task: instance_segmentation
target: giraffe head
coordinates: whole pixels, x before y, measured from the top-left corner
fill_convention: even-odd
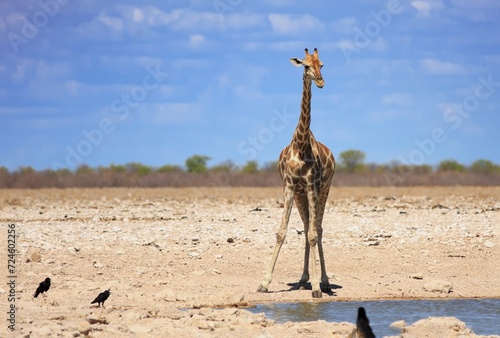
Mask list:
[[[296,58],[291,58],[290,60],[292,64],[298,67],[300,66],[304,66],[304,71],[310,79],[314,81],[318,88],[322,88],[324,85],[324,79],[322,78],[321,71],[323,64],[318,56],[318,51],[315,47],[313,54],[309,54],[307,47],[305,50],[305,58],[301,60],[302,59]]]

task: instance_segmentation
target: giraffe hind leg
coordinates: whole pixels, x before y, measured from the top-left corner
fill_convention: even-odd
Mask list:
[[[284,207],[281,224],[278,231],[276,235],[276,243],[270,263],[267,272],[266,272],[262,281],[257,290],[257,292],[262,292],[264,293],[268,292],[268,288],[270,283],[272,279],[272,275],[277,261],[281,247],[286,237],[290,215],[293,203],[293,191],[289,189],[285,189],[284,196]]]

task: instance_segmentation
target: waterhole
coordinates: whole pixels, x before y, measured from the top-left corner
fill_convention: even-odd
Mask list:
[[[365,308],[373,330],[376,336],[380,337],[400,334],[399,330],[390,327],[391,323],[400,320],[404,320],[408,326],[421,319],[429,317],[454,317],[464,322],[467,327],[479,335],[500,335],[500,299],[462,299],[460,300],[424,300],[372,301],[332,302],[307,302],[262,304],[248,310],[255,313],[264,312],[267,318],[274,319],[277,323],[324,320],[330,322],[356,322],[357,310],[361,305]]]

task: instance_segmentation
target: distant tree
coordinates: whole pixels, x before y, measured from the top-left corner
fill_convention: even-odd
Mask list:
[[[273,162],[268,162],[263,166],[262,170],[266,172],[278,172],[278,161],[271,161]]]
[[[34,174],[36,172],[35,169],[30,166],[20,166],[17,171],[21,174]]]
[[[83,165],[78,166],[75,172],[78,175],[84,175],[89,174],[94,172],[94,170],[89,166],[85,164],[81,164]]]
[[[241,168],[241,172],[244,173],[251,173],[251,174],[259,172],[258,171],[258,162],[256,161],[249,161]]]
[[[118,165],[112,164],[106,169],[113,173],[119,173],[117,174],[125,173],[127,170],[126,166],[122,165]],[[107,168],[103,168],[105,169]]]
[[[152,168],[141,163],[136,162],[132,162],[127,164],[126,163],[127,172],[136,174],[140,176],[144,176],[149,174],[151,172]]]
[[[214,166],[211,168],[209,169],[212,171],[217,172],[226,171],[224,172],[236,171],[237,169],[237,167],[235,163],[230,160],[224,162]]]
[[[61,168],[56,170],[55,171],[56,175],[59,176],[67,176],[71,174],[71,171],[69,169],[65,168]]]
[[[355,150],[351,149],[352,150],[347,150],[339,154],[340,160],[339,164],[341,169],[347,172],[351,173],[363,171],[365,168],[364,162],[366,155],[365,153],[359,150]]]
[[[414,165],[413,168],[413,172],[416,174],[428,174],[432,173],[433,169],[432,166],[428,165]]]
[[[180,166],[176,165],[163,165],[156,170],[156,172],[161,173],[182,172],[182,168]]]
[[[464,172],[466,169],[466,167],[455,160],[445,160],[440,162],[437,169],[439,172],[443,172],[447,171],[452,172]]]
[[[470,171],[475,173],[486,174],[491,174],[499,171],[500,167],[496,165],[492,162],[488,160],[487,160],[482,159],[474,161],[470,167]]]
[[[197,173],[201,173],[206,172],[207,168],[207,163],[210,159],[210,157],[202,155],[194,155],[192,156],[186,160],[185,164],[188,172]]]

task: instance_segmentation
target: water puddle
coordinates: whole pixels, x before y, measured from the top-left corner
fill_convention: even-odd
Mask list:
[[[390,327],[391,323],[400,320],[404,320],[408,326],[421,319],[429,317],[455,317],[462,321],[478,335],[500,335],[500,299],[465,299],[461,300],[443,300],[375,301],[329,302],[318,302],[280,303],[262,304],[248,310],[255,313],[265,312],[267,318],[274,319],[277,323],[324,320],[330,322],[348,322],[355,323],[358,307],[363,306],[366,310],[373,330],[377,337],[396,335],[401,332]]]

